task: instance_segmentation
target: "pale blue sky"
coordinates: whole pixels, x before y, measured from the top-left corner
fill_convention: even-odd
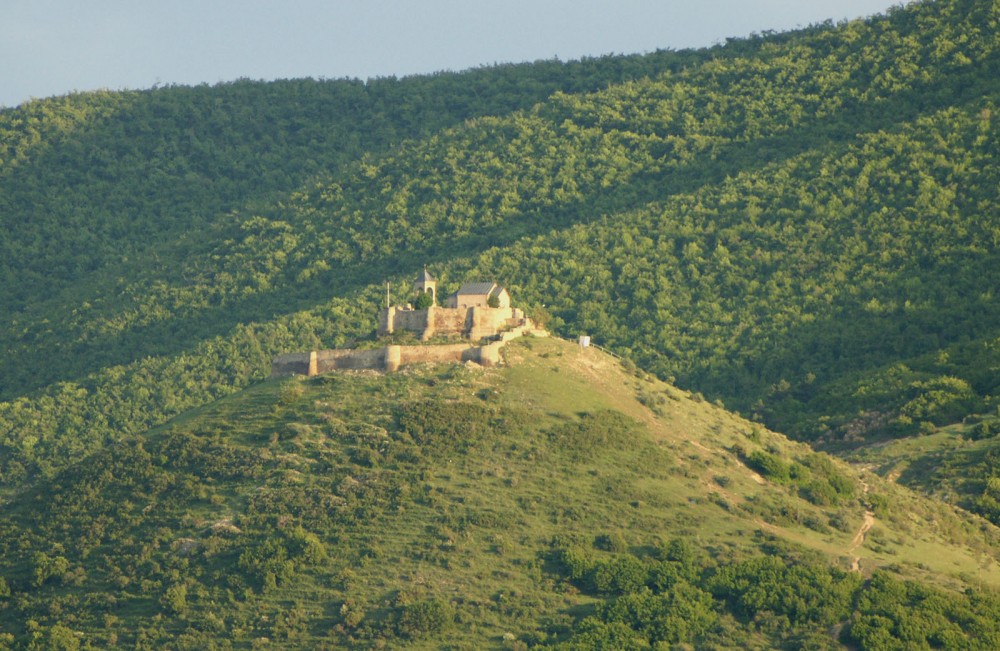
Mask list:
[[[241,78],[264,79],[303,77],[322,78],[396,76],[559,57],[562,61],[611,53],[639,53],[664,48],[698,47],[765,30],[785,30],[818,22],[871,15],[901,2],[886,0],[4,0],[0,5],[0,106],[14,106],[30,98],[64,94],[76,90],[146,88],[159,84],[209,84]]]

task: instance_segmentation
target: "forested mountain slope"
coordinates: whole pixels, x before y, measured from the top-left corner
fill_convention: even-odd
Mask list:
[[[678,67],[696,56],[664,52],[650,57],[626,57],[561,64],[554,62],[486,68],[469,72],[402,79],[254,82],[245,80],[213,87],[166,87],[147,92],[97,92],[29,102],[16,109],[0,111],[0,200],[8,236],[1,242],[0,311],[16,312],[45,300],[68,285],[78,292],[81,276],[109,266],[119,273],[156,263],[158,243],[202,230],[232,209],[254,201],[271,202],[317,174],[335,174],[346,163],[390,148],[409,138],[423,137],[476,116],[501,115],[528,108],[557,91],[586,92],[662,69]]]
[[[546,307],[560,333],[586,332],[652,370],[800,438],[830,442],[909,433],[996,408],[1000,221],[997,196],[998,7],[986,0],[913,3],[884,17],[732,42],[712,50],[494,70],[378,84],[294,82],[82,96],[40,102],[2,113],[8,150],[3,169],[5,359],[0,380],[0,482],[8,488],[61,467],[74,457],[263,377],[271,355],[292,348],[339,345],[370,332],[387,278],[400,296],[415,269],[426,263],[445,286],[479,276],[502,280],[526,306]],[[32,114],[59,115],[65,105],[74,118],[32,129]],[[114,166],[142,161],[133,177]]]

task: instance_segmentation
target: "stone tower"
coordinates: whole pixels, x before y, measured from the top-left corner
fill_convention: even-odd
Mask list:
[[[436,304],[436,281],[428,272],[425,267],[422,272],[418,277],[414,285],[415,290],[419,293],[424,293],[426,292],[431,294],[432,304]]]

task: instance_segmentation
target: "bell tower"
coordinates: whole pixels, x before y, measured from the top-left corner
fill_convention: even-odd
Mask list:
[[[436,304],[436,281],[428,272],[425,267],[422,272],[418,277],[414,285],[415,290],[419,293],[430,293],[432,301],[432,304]]]

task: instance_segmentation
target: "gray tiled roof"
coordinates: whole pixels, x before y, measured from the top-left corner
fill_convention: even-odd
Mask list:
[[[417,282],[434,282],[434,279],[425,268],[422,272],[418,277]]]
[[[499,288],[496,283],[490,282],[469,282],[462,285],[456,293],[460,295],[475,295],[490,294],[495,287]]]

